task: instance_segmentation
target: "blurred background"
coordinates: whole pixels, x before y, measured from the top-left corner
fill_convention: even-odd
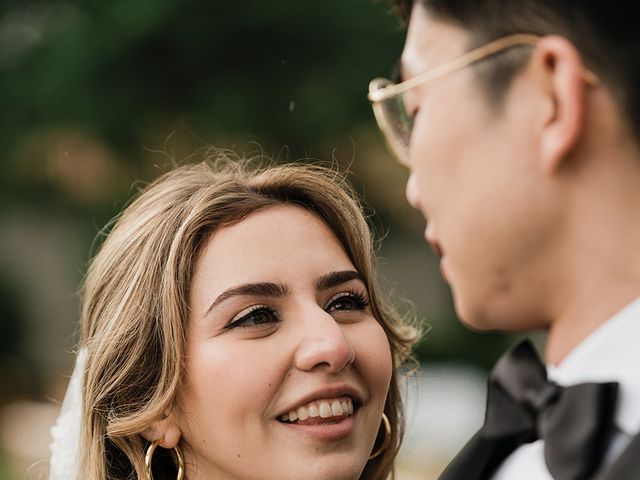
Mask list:
[[[380,268],[388,290],[414,303],[408,306],[425,326],[426,333],[417,350],[422,367],[406,384],[410,431],[400,459],[399,480],[433,478],[483,420],[485,375],[493,362],[515,339],[505,335],[472,333],[460,325],[454,316],[449,290],[440,278],[437,261],[422,240],[424,221],[405,204],[404,189],[407,173],[393,161],[383,144],[366,97],[368,81],[375,76],[389,76],[402,48],[404,28],[388,2],[371,0],[297,0],[225,2],[218,0],[0,0],[0,372],[0,479],[46,478],[50,427],[56,416],[73,365],[79,307],[77,293],[89,258],[98,246],[94,240],[100,228],[119,211],[139,188],[200,147],[211,145],[231,149],[243,155],[265,154],[283,162],[329,160],[350,168],[353,183],[373,212],[372,222],[380,240]]]

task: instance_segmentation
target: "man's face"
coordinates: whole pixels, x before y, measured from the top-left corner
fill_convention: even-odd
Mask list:
[[[540,116],[528,91],[532,88],[526,69],[516,76],[499,109],[491,105],[474,68],[467,67],[412,89],[403,95],[408,112],[415,115],[408,164],[411,174],[406,194],[409,201],[429,221],[425,236],[442,258],[441,269],[453,292],[457,313],[468,326],[480,329],[518,330],[545,327],[539,306],[548,288],[548,272],[554,234],[561,225],[561,218],[554,208],[556,198],[539,163]],[[418,4],[412,14],[402,61],[403,81],[452,60],[470,49],[465,30],[435,19]]]

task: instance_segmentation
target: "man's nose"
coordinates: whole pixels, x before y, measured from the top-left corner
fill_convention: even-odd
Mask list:
[[[303,328],[301,340],[295,355],[295,363],[297,368],[303,371],[311,371],[315,369],[325,369],[330,373],[338,373],[355,361],[355,352],[352,345],[343,328],[333,317],[322,309],[318,307],[309,318],[305,319]]]

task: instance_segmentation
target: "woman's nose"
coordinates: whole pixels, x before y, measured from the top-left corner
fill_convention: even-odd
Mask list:
[[[355,352],[351,343],[346,335],[342,326],[330,315],[322,310],[320,314],[316,314],[305,322],[305,331],[295,355],[295,363],[297,368],[303,371],[310,371],[316,369],[325,369],[330,373],[337,373],[355,361]]]

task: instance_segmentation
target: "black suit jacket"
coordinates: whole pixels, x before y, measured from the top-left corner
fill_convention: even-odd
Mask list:
[[[508,439],[503,442],[497,442],[492,439],[486,439],[479,431],[455,458],[440,476],[438,480],[489,480],[498,467],[512,451],[507,445],[512,444]],[[600,470],[591,480],[633,480],[640,479],[640,434],[635,437],[614,463]]]

